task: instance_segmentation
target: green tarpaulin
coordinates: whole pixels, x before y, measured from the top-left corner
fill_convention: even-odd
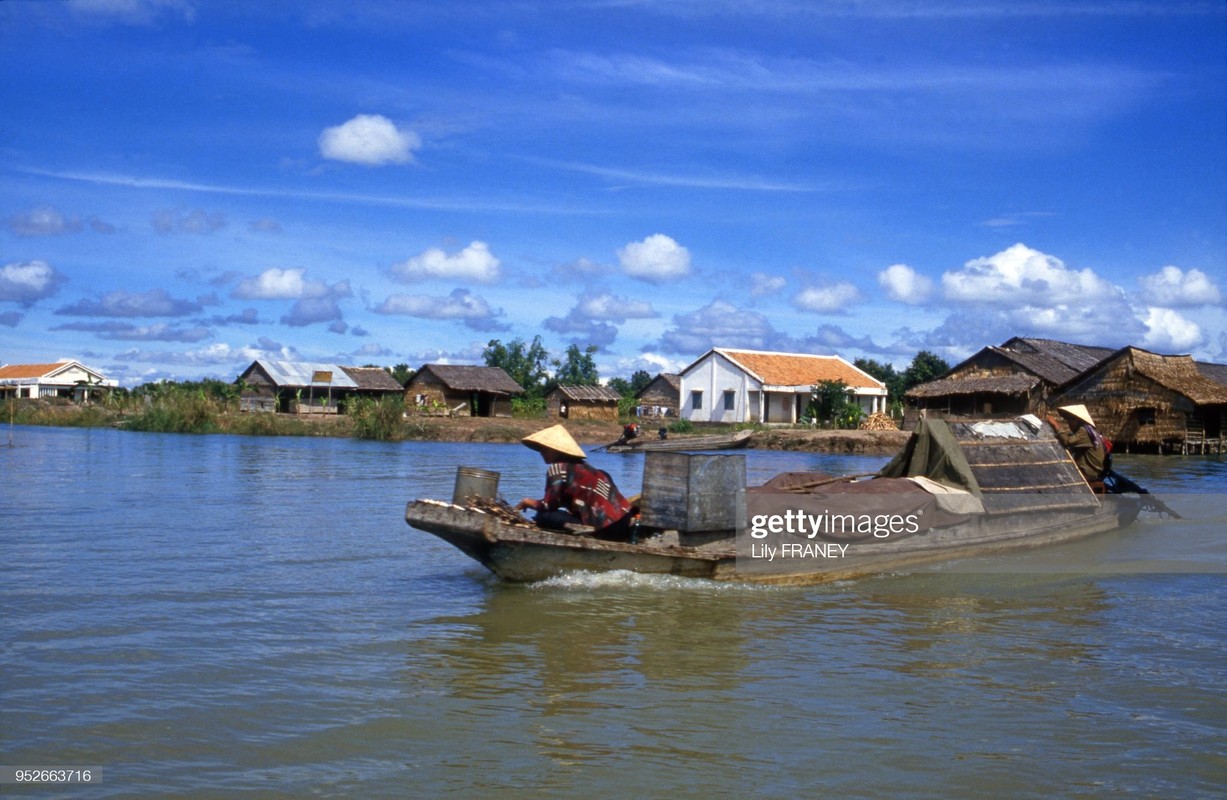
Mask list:
[[[922,419],[916,430],[900,452],[877,474],[881,477],[925,477],[944,485],[965,490],[977,496],[981,496],[981,491],[958,441],[946,423],[941,420]]]

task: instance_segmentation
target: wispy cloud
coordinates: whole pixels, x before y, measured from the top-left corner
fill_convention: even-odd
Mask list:
[[[95,185],[154,190],[163,190],[250,197],[260,197],[389,207],[461,212],[479,211],[536,214],[591,215],[607,213],[601,210],[576,204],[561,205],[512,202],[502,203],[485,200],[451,199],[311,191],[264,187],[245,187],[111,173],[46,170],[35,168],[19,169],[24,174]]]
[[[772,180],[755,176],[738,176],[734,175],[712,176],[688,175],[607,167],[579,162],[560,161],[535,157],[523,159],[528,162],[564,170],[591,175],[625,183],[698,189],[752,191],[756,192],[809,193],[841,190],[848,187],[833,183],[827,184],[801,183]]]

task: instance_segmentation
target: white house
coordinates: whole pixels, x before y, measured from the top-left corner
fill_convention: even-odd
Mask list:
[[[811,400],[814,386],[824,381],[842,381],[847,387],[852,400],[866,413],[885,411],[887,392],[886,385],[838,356],[811,355],[714,348],[680,372],[680,416],[691,421],[732,423],[753,422],[789,424],[798,422]]]
[[[107,378],[101,373],[74,360],[47,364],[5,365],[0,367],[0,395],[28,398],[66,397],[81,400],[88,400],[91,394],[99,389],[118,387],[118,380]]]

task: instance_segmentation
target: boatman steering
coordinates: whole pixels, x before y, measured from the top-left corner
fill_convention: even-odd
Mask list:
[[[1076,465],[1088,482],[1102,481],[1109,471],[1108,448],[1105,441],[1096,429],[1092,417],[1084,404],[1061,406],[1057,409],[1066,425],[1052,415],[1048,415],[1048,421],[1052,425],[1058,441],[1069,451]]]
[[[586,463],[586,455],[564,426],[560,424],[534,433],[521,440],[524,445],[539,452],[547,466],[545,497],[541,499],[525,498],[516,506],[517,510],[534,509],[536,525],[544,528],[563,529],[569,524],[581,524],[595,528],[594,535],[601,539],[623,540],[632,539],[634,517],[631,504],[618,490],[609,474]]]

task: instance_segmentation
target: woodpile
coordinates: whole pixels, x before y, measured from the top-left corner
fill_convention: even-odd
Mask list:
[[[891,417],[881,412],[876,412],[863,419],[858,428],[862,430],[880,431],[885,430],[897,430],[899,427]]]

